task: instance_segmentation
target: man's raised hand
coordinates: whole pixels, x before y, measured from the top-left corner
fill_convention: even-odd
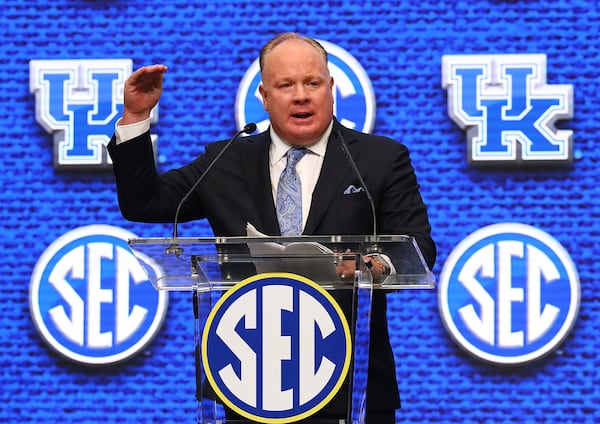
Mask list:
[[[158,102],[162,93],[163,77],[168,68],[164,65],[160,64],[156,64],[140,68],[130,75],[125,82],[124,89],[124,111],[120,125],[126,125],[142,121],[149,118],[152,110]]]

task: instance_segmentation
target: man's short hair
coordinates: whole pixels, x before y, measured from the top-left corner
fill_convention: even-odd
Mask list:
[[[261,50],[259,58],[259,63],[261,71],[263,70],[266,57],[275,47],[285,41],[290,40],[300,40],[305,42],[314,47],[317,52],[322,56],[326,65],[328,62],[328,53],[318,41],[309,37],[301,35],[297,33],[293,32],[289,32],[283,33],[277,35],[265,44]]]

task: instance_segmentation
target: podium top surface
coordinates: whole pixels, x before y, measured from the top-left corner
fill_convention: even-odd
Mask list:
[[[356,285],[389,290],[412,288],[434,288],[435,278],[427,266],[415,240],[408,235],[319,235],[315,236],[206,237],[166,238],[137,238],[129,240],[129,245],[155,287],[160,290],[225,290],[237,283],[258,273],[277,272],[289,272],[304,276],[331,290],[352,288]],[[367,255],[380,255],[392,265],[390,274],[374,282],[362,258]],[[356,264],[355,281],[340,278],[336,271],[336,266],[341,261],[352,261]]]

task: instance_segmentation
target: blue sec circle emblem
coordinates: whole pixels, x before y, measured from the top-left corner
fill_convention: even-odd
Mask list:
[[[66,359],[85,365],[109,365],[125,361],[143,351],[159,332],[165,317],[168,305],[168,294],[163,291],[157,291],[149,280],[146,272],[140,264],[140,260],[157,275],[163,275],[163,270],[150,258],[138,259],[130,249],[127,241],[136,236],[123,229],[107,225],[89,225],[69,231],[50,244],[38,260],[31,277],[29,295],[31,318],[39,334],[49,347]]]
[[[462,348],[475,357],[499,365],[518,365],[531,362],[546,356],[565,340],[573,327],[577,318],[580,302],[580,284],[577,271],[568,253],[552,236],[532,226],[516,223],[502,223],[481,228],[464,239],[450,254],[441,272],[438,290],[438,304],[441,318],[450,335]]]
[[[225,293],[208,315],[201,339],[202,361],[207,379],[219,397],[230,408],[246,418],[267,423],[287,423],[309,417],[325,406],[339,390],[348,373],[351,360],[351,335],[344,313],[328,292],[309,279],[291,273],[265,273],[245,279]]]

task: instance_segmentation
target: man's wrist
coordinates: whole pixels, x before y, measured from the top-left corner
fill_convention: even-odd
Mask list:
[[[127,124],[123,124],[121,119],[118,120],[116,124],[115,133],[117,144],[128,141],[141,135],[150,130],[150,120],[149,118],[135,123]]]

